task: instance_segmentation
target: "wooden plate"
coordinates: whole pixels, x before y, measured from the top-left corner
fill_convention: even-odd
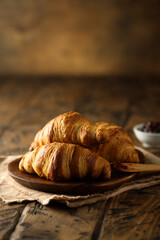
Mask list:
[[[8,171],[11,177],[16,181],[22,185],[26,187],[41,191],[53,193],[57,194],[80,195],[84,195],[94,193],[101,193],[110,190],[112,190],[117,187],[124,183],[128,182],[135,178],[136,175],[137,177],[137,173],[126,173],[117,171],[114,169],[112,169],[112,178],[106,181],[85,181],[81,182],[77,181],[67,182],[52,182],[43,178],[41,178],[36,175],[31,174],[20,171],[18,167],[20,159],[17,159],[13,161],[8,165]],[[143,158],[142,153],[139,153],[140,158]]]

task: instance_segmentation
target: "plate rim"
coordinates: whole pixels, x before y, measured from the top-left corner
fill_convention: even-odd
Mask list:
[[[10,162],[7,167],[7,170],[10,176],[17,182],[23,186],[36,190],[49,193],[61,194],[74,195],[82,195],[98,193],[103,193],[112,190],[121,185],[134,179],[138,174],[139,173],[122,173],[120,174],[125,175],[118,178],[113,179],[109,179],[105,181],[80,181],[58,182],[53,182],[44,178],[41,178],[37,175],[32,174],[20,171],[18,167],[19,162],[22,158],[17,158]],[[13,171],[13,166],[16,166],[16,171]]]

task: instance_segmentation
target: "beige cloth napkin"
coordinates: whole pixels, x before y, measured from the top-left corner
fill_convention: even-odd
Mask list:
[[[9,157],[2,156],[0,159],[0,198],[6,203],[20,202],[27,201],[32,201],[36,200],[43,205],[47,205],[52,200],[61,202],[65,203],[69,207],[78,207],[87,204],[91,204],[102,200],[106,200],[119,194],[133,189],[140,189],[153,186],[159,184],[160,184],[160,174],[152,173],[152,175],[146,175],[142,174],[136,179],[122,185],[111,191],[103,193],[99,193],[91,194],[83,196],[76,196],[56,194],[51,193],[47,193],[31,189],[23,186],[18,183],[13,179],[9,175],[7,171],[7,165],[12,161],[20,157],[21,156],[7,156]],[[137,149],[141,150],[145,156],[146,163],[151,163],[160,164],[160,158],[159,158],[145,150],[137,147]]]

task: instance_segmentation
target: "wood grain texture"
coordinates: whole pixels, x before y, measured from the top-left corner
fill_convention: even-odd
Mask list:
[[[160,102],[160,83],[159,78],[152,77],[143,79],[139,77],[135,78],[91,77],[5,77],[1,77],[0,86],[0,127],[0,139],[1,147],[0,154],[23,154],[28,148],[36,132],[48,122],[49,120],[63,112],[73,110],[79,112],[91,121],[108,121],[123,126],[129,133],[133,140],[134,144],[141,146],[135,137],[132,131],[132,127],[138,122],[152,120],[160,120],[160,114],[159,110]],[[63,239],[89,239],[98,240],[109,239],[113,240],[120,239],[156,240],[160,238],[159,211],[160,211],[159,198],[160,200],[159,186],[155,186],[147,189],[136,191],[130,191],[115,197],[107,202],[100,202],[90,206],[86,206],[76,209],[71,209],[57,203],[44,207],[34,202],[32,203],[7,205],[0,201],[0,239]],[[160,156],[160,149],[150,149],[150,151]]]
[[[159,44],[160,36],[160,31],[159,27],[160,19],[160,4],[159,0],[145,0],[131,2],[124,0],[119,3],[119,1],[94,1],[68,0],[70,1],[63,0],[59,1],[45,0],[34,1],[30,0],[22,2],[18,0],[13,1],[9,0],[0,0],[0,53],[0,73],[7,74],[76,74],[97,74],[102,75],[107,74],[111,75],[120,74],[151,74],[160,73],[160,60],[159,56],[160,48]]]
[[[119,240],[123,239],[123,240],[146,239],[144,240],[153,239],[160,239],[160,227],[159,223],[160,219],[160,204],[159,200],[160,198],[159,185],[151,188],[147,189],[132,191],[127,192],[122,194],[111,200],[108,204],[106,209],[105,216],[103,224],[103,230],[99,239],[101,240],[105,239],[106,240],[110,239]]]
[[[77,111],[93,122],[100,121],[112,122],[124,127],[132,136],[136,144],[139,144],[133,135],[132,128],[135,124],[142,121],[155,120],[160,118],[159,107],[159,80],[154,78],[143,81],[140,78],[135,81],[135,79],[125,79],[96,77],[90,78],[76,78],[72,77],[64,78],[56,78],[54,77],[34,79],[29,81],[23,79],[23,77],[17,81],[12,78],[12,84],[8,86],[8,80],[1,90],[1,100],[2,106],[0,109],[0,114],[4,116],[0,122],[0,129],[3,129],[5,124],[5,130],[1,136],[0,140],[1,146],[1,154],[22,154],[27,150],[37,131],[41,128],[51,119],[64,112],[72,110]],[[17,89],[13,97],[12,88]],[[3,88],[6,88],[5,92],[3,94]]]
[[[39,204],[32,203],[27,206],[24,210],[21,216],[20,220],[11,236],[11,240],[30,239],[37,239],[41,240],[46,239],[62,239],[66,240],[69,239],[73,240],[78,239],[86,239],[84,240],[93,239],[95,235],[96,237],[97,231],[102,227],[97,225],[102,221],[106,203],[102,201],[102,203],[93,204],[92,206],[86,206],[76,209],[70,209],[64,206],[58,205],[54,203],[48,207],[49,206],[43,206]]]
[[[1,137],[0,141],[3,146],[4,143],[4,153],[2,149],[1,154],[10,154],[10,153],[15,154],[19,152],[22,153],[26,152],[30,144],[33,140],[34,136],[38,130],[44,126],[49,120],[55,117],[61,113],[70,110],[75,109],[77,104],[79,105],[84,95],[80,96],[84,83],[81,83],[81,81],[76,82],[72,79],[73,80],[64,81],[64,79],[53,79],[56,81],[48,80],[42,80],[24,81],[22,77],[18,82],[13,80],[13,88],[17,89],[21,92],[21,96],[20,100],[16,93],[12,102],[13,106],[10,104],[12,97],[9,91],[9,86],[5,96],[9,101],[4,101],[6,105],[5,107],[6,111],[10,112],[7,117],[10,124],[6,126],[5,133]],[[20,115],[15,115],[15,119],[12,115],[15,113],[17,107]],[[25,94],[26,96],[27,94],[26,101],[24,101]],[[9,147],[12,151],[9,153]],[[2,115],[3,113],[3,107],[2,109]],[[29,92],[32,91],[32,94]],[[20,104],[24,102],[24,104]]]
[[[0,240],[9,239],[10,235],[13,231],[15,227],[18,222],[21,215],[21,213],[25,205],[23,204],[16,204],[8,205],[3,202],[0,199]]]

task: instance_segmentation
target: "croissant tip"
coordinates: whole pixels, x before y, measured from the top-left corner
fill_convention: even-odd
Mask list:
[[[33,151],[34,149],[31,147],[29,147],[29,151]]]
[[[33,151],[38,145],[34,144],[36,143],[34,142],[33,141],[29,148],[29,151]]]
[[[111,167],[109,163],[107,163],[107,165],[103,168],[101,177],[103,178],[101,179],[107,180],[111,178]]]

